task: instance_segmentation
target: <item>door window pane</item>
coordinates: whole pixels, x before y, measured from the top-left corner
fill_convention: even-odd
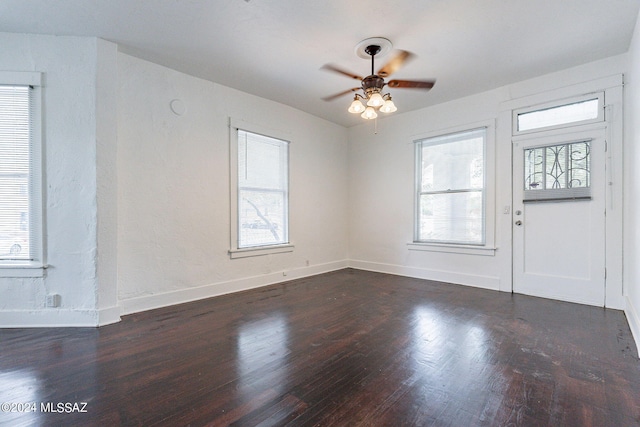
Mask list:
[[[561,199],[586,198],[590,197],[590,140],[574,143],[524,149],[524,179],[525,201]]]

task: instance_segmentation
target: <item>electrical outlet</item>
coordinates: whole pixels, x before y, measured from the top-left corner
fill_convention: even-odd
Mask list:
[[[46,296],[46,307],[53,308],[59,307],[60,305],[61,300],[61,296],[58,294],[51,294]]]

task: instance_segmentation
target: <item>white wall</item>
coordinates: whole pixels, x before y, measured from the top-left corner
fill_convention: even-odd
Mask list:
[[[113,90],[106,88],[99,89],[98,67],[105,67],[116,50],[115,45],[92,38],[61,37],[0,33],[0,70],[13,71],[35,71],[43,73],[43,138],[45,164],[45,226],[49,267],[44,278],[0,278],[0,326],[96,325],[100,323],[97,296],[99,290],[105,300],[102,309],[114,304],[116,281],[102,283],[97,268],[98,263],[97,228],[98,212],[97,208],[96,139],[99,133],[106,145],[115,143],[113,136],[97,130],[96,106],[99,90]],[[57,308],[44,308],[46,294],[54,293],[61,295],[61,306]],[[108,109],[114,106],[101,93],[101,101]],[[100,85],[109,86],[108,80],[101,80]],[[99,60],[99,51],[108,57]],[[110,321],[117,320],[112,311]]]
[[[349,257],[355,267],[483,287],[499,290],[501,278],[499,261],[506,255],[501,244],[495,256],[462,255],[408,250],[407,244],[413,241],[414,193],[414,138],[432,131],[496,120],[501,91],[494,91],[428,108],[385,118],[378,123],[378,134],[374,134],[373,123],[366,123],[350,129],[350,172],[349,183],[351,204],[349,224],[350,238]]]
[[[118,56],[117,45],[98,39],[97,44],[96,91],[96,163],[97,257],[96,269],[98,280],[98,291],[96,297],[96,307],[98,311],[98,324],[102,325],[118,321],[120,313],[117,288],[117,156],[118,65],[117,60]]]
[[[390,116],[378,121],[378,134],[374,134],[373,123],[366,123],[349,129],[349,190],[350,194],[349,229],[349,256],[351,265],[358,268],[482,287],[510,292],[512,287],[511,256],[511,214],[503,214],[505,207],[511,208],[511,108],[521,99],[537,95],[554,99],[565,97],[582,83],[625,72],[626,55],[621,55],[461,99],[416,111]],[[495,169],[488,171],[488,176],[494,175],[494,185],[489,186],[488,192],[495,191],[495,201],[487,206],[488,231],[495,239],[496,250],[494,256],[434,252],[410,251],[406,245],[413,240],[414,181],[414,148],[412,142],[419,135],[482,122],[494,119],[496,126]],[[609,281],[615,292],[607,292],[608,306],[622,308],[622,281],[620,273]],[[621,236],[616,241],[621,259]],[[398,94],[396,103],[401,111],[401,98]]]
[[[418,111],[394,115],[379,122],[379,133],[374,136],[371,122],[347,129],[285,106],[117,52],[116,45],[92,38],[36,36],[0,33],[0,70],[44,72],[44,140],[46,163],[46,225],[50,268],[43,279],[0,278],[0,326],[95,325],[117,321],[120,310],[128,313],[258,286],[349,266],[510,291],[511,287],[511,216],[501,213],[511,203],[510,118],[504,103],[539,93],[543,87],[549,93],[574,84],[626,71],[626,54]],[[494,256],[486,256],[408,251],[413,228],[413,140],[416,135],[488,120],[496,120],[495,199],[491,207],[496,251]],[[291,239],[296,249],[291,253],[229,260],[229,117],[291,134]],[[633,86],[640,77],[640,37],[637,29],[629,56],[626,161],[625,275],[627,315],[638,338],[640,295],[638,257],[640,176],[634,169],[640,157],[632,142],[640,138],[634,118],[640,108],[640,91]],[[46,294],[60,293],[63,307],[56,309],[43,308]],[[178,98],[187,109],[182,116],[171,113],[170,101]]]
[[[626,104],[625,119],[625,216],[624,227],[625,231],[624,254],[624,274],[625,292],[627,298],[625,312],[636,342],[640,347],[640,210],[640,161],[640,149],[638,145],[640,141],[640,125],[639,121],[640,107],[640,26],[637,22],[629,51],[629,69],[625,79],[625,100]]]
[[[120,53],[118,57],[119,86],[118,97],[118,269],[120,302],[125,313],[182,302],[345,267],[347,263],[347,188],[347,133],[345,128],[314,117],[293,108],[263,99]],[[229,117],[291,134],[290,161],[290,238],[295,247],[294,252],[231,260],[227,252],[230,247],[229,158]],[[186,109],[183,115],[175,115],[170,108],[170,101],[179,99]]]

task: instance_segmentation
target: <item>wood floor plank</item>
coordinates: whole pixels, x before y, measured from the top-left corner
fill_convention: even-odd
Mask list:
[[[13,412],[0,412],[0,425],[163,426],[189,425],[236,426],[499,426],[640,426],[640,361],[623,312],[352,269],[347,269],[230,295],[125,316],[119,323],[99,328],[0,329],[0,401],[13,405]],[[41,406],[87,402],[85,413],[45,412]],[[35,412],[17,411],[17,404],[37,403]]]

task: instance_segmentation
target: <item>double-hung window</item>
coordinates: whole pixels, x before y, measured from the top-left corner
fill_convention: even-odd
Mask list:
[[[232,246],[231,253],[232,257],[259,255],[267,253],[290,251],[289,238],[289,141],[277,137],[255,132],[238,127],[232,129],[232,200]]]
[[[27,273],[24,268],[41,268],[43,261],[42,236],[42,173],[40,123],[40,73],[20,73],[0,72],[0,276],[27,276],[39,273]]]
[[[469,130],[423,139],[416,141],[416,216],[414,242],[419,243],[433,243],[475,245],[485,245],[485,152],[487,129],[483,128]]]

